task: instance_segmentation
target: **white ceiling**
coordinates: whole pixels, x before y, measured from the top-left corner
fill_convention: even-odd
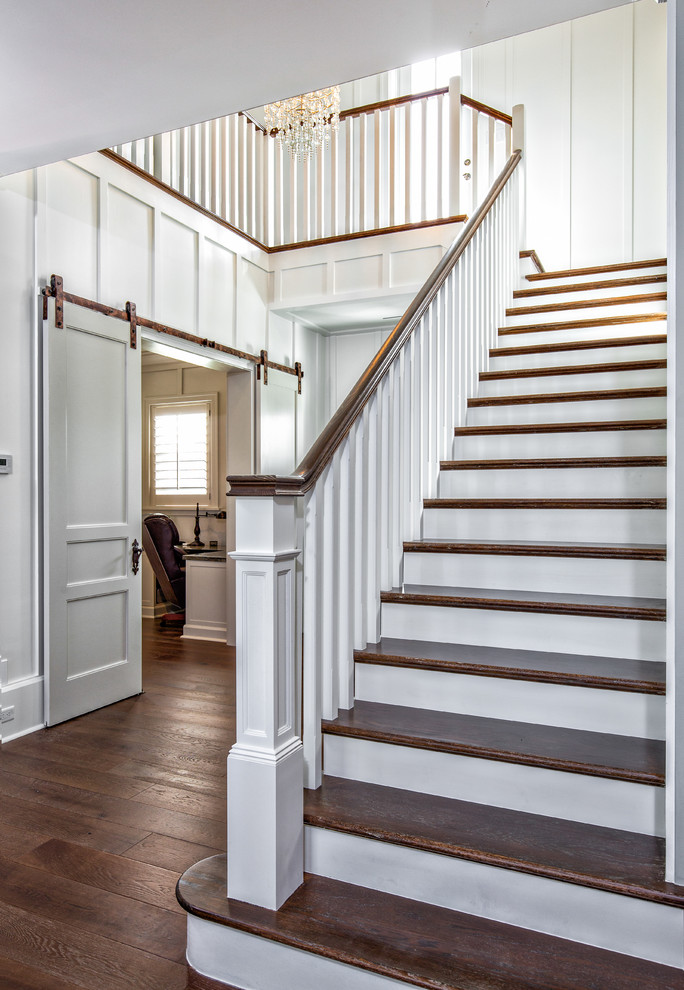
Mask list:
[[[10,173],[262,104],[277,99],[466,48],[619,5],[631,0],[295,0],[289,3],[282,0],[144,0],[4,0],[0,52],[0,91],[3,95],[0,147],[0,174]]]

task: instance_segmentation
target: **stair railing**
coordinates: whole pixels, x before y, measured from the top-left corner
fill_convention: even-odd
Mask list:
[[[322,770],[321,720],[353,706],[353,650],[380,638],[379,592],[402,583],[402,541],[420,536],[423,498],[434,496],[440,461],[451,454],[454,426],[463,423],[468,395],[475,394],[479,371],[485,367],[516,278],[519,248],[522,107],[515,110],[514,151],[480,207],[439,264],[293,475],[229,477],[232,495],[236,496],[236,580],[237,740],[228,758],[228,896],[276,910],[301,882],[303,865],[302,780],[312,789],[320,785]]]
[[[461,94],[461,79],[455,76],[447,87],[342,111],[338,132],[313,156],[301,164],[248,113],[235,114],[120,145],[112,150],[120,157],[222,219],[262,245],[272,247],[471,214],[511,153],[512,117]]]

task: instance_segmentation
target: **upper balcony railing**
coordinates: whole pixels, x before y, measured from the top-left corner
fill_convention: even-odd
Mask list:
[[[473,213],[511,153],[512,117],[462,95],[458,77],[448,87],[342,111],[338,132],[310,158],[300,163],[250,115],[242,112],[114,147],[113,152],[269,249],[456,218]]]

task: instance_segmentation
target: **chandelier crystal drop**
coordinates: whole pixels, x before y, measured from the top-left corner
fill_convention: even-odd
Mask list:
[[[321,90],[266,105],[265,110],[265,120],[267,128],[273,136],[277,136],[289,150],[293,158],[297,157],[300,162],[316,151],[320,146],[329,141],[331,134],[337,131],[339,124],[340,93],[338,85]]]

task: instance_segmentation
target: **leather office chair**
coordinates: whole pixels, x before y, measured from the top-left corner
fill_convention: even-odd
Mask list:
[[[163,513],[154,513],[144,519],[142,538],[143,546],[165,600],[181,611],[167,613],[162,618],[162,626],[184,622],[186,579],[182,556],[174,547],[180,543],[179,533],[173,520]]]

